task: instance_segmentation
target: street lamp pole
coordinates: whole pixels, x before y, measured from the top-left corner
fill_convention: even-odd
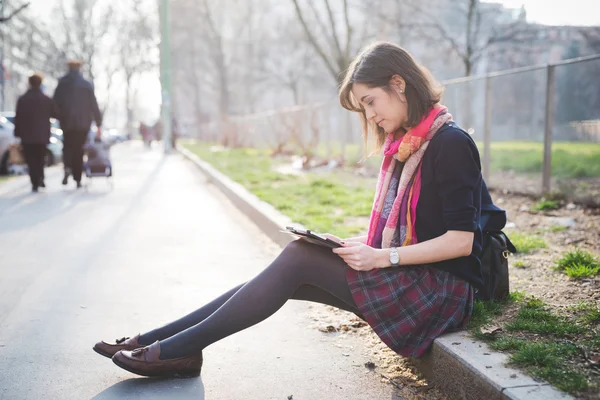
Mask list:
[[[0,33],[1,37],[0,38],[0,72],[1,76],[0,77],[0,110],[5,110],[5,86],[6,84],[5,79],[5,75],[6,77],[4,62],[5,64],[5,51],[4,32],[4,28]],[[5,0],[0,0],[0,16],[4,17],[5,5]]]
[[[170,48],[170,9],[169,0],[160,0],[159,8],[161,33],[160,56],[160,65],[161,69],[160,73],[162,100],[161,112],[162,126],[162,138],[164,142],[164,149],[165,153],[169,153],[171,149],[172,122],[171,113],[172,98],[171,95],[171,71]]]

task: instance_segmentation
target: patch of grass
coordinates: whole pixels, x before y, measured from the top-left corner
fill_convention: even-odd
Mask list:
[[[518,366],[552,367],[558,364],[559,358],[554,352],[549,351],[548,346],[542,343],[531,343],[529,344],[525,343],[518,349],[520,350],[511,357],[511,364]]]
[[[256,149],[229,149],[217,152],[211,151],[209,145],[201,143],[185,144],[187,148],[257,196],[291,218],[294,222],[299,223],[319,232],[328,232],[343,237],[355,236],[365,229],[370,215],[375,186],[364,183],[365,178],[353,176],[353,179],[343,179],[331,173],[305,173],[298,175],[287,175],[275,171],[275,162],[269,155],[268,150]],[[355,223],[345,223],[356,217],[365,219],[365,223],[362,227]]]
[[[491,348],[498,351],[506,351],[511,353],[509,364],[526,369],[530,374],[546,380],[559,389],[569,392],[573,392],[585,390],[590,386],[584,375],[569,367],[568,359],[578,354],[578,348],[571,344],[546,341],[541,341],[537,342],[512,336],[503,336],[490,343]]]
[[[513,267],[518,268],[526,268],[526,267],[525,263],[521,260],[517,260],[512,263],[512,265]]]
[[[576,334],[584,332],[584,328],[565,319],[547,310],[545,304],[538,299],[533,298],[524,302],[519,311],[515,319],[504,326],[507,331],[518,331],[562,337],[572,334]]]
[[[593,302],[582,301],[576,305],[571,307],[571,309],[577,312],[581,321],[588,324],[600,323],[600,308]]]
[[[552,176],[560,178],[595,177],[600,176],[600,145],[593,143],[554,142],[552,150]],[[514,171],[518,173],[541,173],[543,161],[543,144],[539,142],[500,142],[492,143],[491,150],[491,171]]]
[[[528,297],[522,292],[512,292],[507,300],[501,303],[487,302],[476,302],[472,319],[469,328],[475,338],[487,341],[492,349],[510,353],[509,363],[523,369],[529,374],[547,381],[559,389],[570,393],[586,391],[592,393],[598,384],[585,374],[586,368],[582,367],[580,347],[600,351],[600,339],[593,329],[589,327],[550,312],[542,300],[532,297]],[[494,318],[504,312],[504,306],[514,304],[518,306],[518,311],[509,323],[504,324],[504,330],[494,334],[482,334],[481,329],[482,325],[494,326]],[[593,301],[579,304],[571,309],[579,314],[578,322],[587,323],[600,320],[600,311]],[[569,341],[575,333],[581,335],[577,346]]]
[[[488,323],[492,320],[495,315],[500,315],[502,307],[502,303],[491,301],[475,301],[473,307],[472,315],[469,324],[469,328],[475,329],[480,327]]]
[[[566,267],[564,271],[567,276],[571,278],[576,280],[580,279],[591,278],[595,276],[600,274],[600,266],[593,266],[581,264],[577,264],[575,265]]]
[[[510,364],[517,366],[526,368],[531,374],[546,380],[558,388],[565,391],[570,392],[581,391],[587,389],[589,385],[585,376],[569,367],[567,361],[568,358],[576,354],[578,350],[574,345],[559,343],[541,341],[543,342],[528,342],[520,343],[515,352],[511,356]]]
[[[559,208],[559,202],[555,200],[550,200],[542,199],[533,206],[532,207],[533,210],[540,211],[555,210]]]
[[[588,389],[589,384],[585,376],[580,373],[569,368],[561,367],[559,363],[559,366],[555,366],[542,368],[532,368],[528,369],[531,374],[546,380],[559,389],[569,393],[582,391]]]
[[[490,345],[491,348],[498,351],[517,351],[525,347],[527,341],[523,339],[519,339],[512,336],[505,336],[493,341]]]
[[[575,249],[570,251],[565,252],[562,257],[558,260],[555,268],[558,270],[563,271],[569,266],[582,265],[596,266],[599,265],[599,261],[592,253],[579,249]]]
[[[473,307],[472,315],[469,323],[468,328],[475,337],[485,341],[490,339],[489,335],[481,332],[481,327],[491,322],[494,317],[502,314],[504,307],[514,303],[523,301],[525,294],[519,291],[515,291],[510,293],[508,297],[502,301],[475,301]]]
[[[557,262],[555,269],[563,272],[568,276],[574,279],[590,278],[595,276],[600,275],[600,261],[591,253],[580,249],[576,249],[571,251],[566,252]]]
[[[551,232],[559,232],[567,230],[568,228],[565,226],[556,225],[549,228]]]
[[[512,232],[510,236],[511,241],[515,246],[518,252],[526,254],[538,249],[547,247],[547,245],[543,238],[535,235],[530,235],[519,232]]]

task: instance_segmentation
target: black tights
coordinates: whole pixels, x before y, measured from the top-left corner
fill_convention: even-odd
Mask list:
[[[210,344],[258,323],[269,317],[285,304],[288,299],[305,300],[330,305],[351,312],[364,319],[356,306],[348,286],[345,276],[347,266],[341,258],[329,249],[297,240],[290,243],[268,267],[247,283],[237,286],[201,308],[169,324],[141,335],[139,342],[146,345],[160,339],[161,359],[167,359],[186,356],[198,353]]]

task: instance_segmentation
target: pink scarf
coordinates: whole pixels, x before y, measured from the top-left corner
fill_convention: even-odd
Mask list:
[[[422,159],[431,139],[444,124],[452,120],[452,116],[447,111],[447,107],[436,105],[423,118],[419,124],[412,128],[399,140],[393,141],[394,133],[388,134],[384,146],[384,156],[378,180],[369,226],[367,245],[373,245],[374,239],[378,232],[382,234],[381,248],[389,247],[396,229],[400,228],[400,245],[404,246],[414,244],[418,242],[415,229],[416,213],[421,187],[421,171]],[[401,173],[396,197],[382,233],[376,231],[382,214],[386,197],[394,170],[399,161],[405,163]]]

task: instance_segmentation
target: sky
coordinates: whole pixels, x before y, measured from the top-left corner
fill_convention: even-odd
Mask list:
[[[508,7],[519,7],[524,4],[529,18],[533,22],[535,22],[552,25],[600,25],[600,13],[596,11],[598,8],[598,0],[492,0],[488,0],[490,1],[504,4]],[[39,16],[49,15],[51,9],[61,0],[30,0],[32,7],[36,12]]]

